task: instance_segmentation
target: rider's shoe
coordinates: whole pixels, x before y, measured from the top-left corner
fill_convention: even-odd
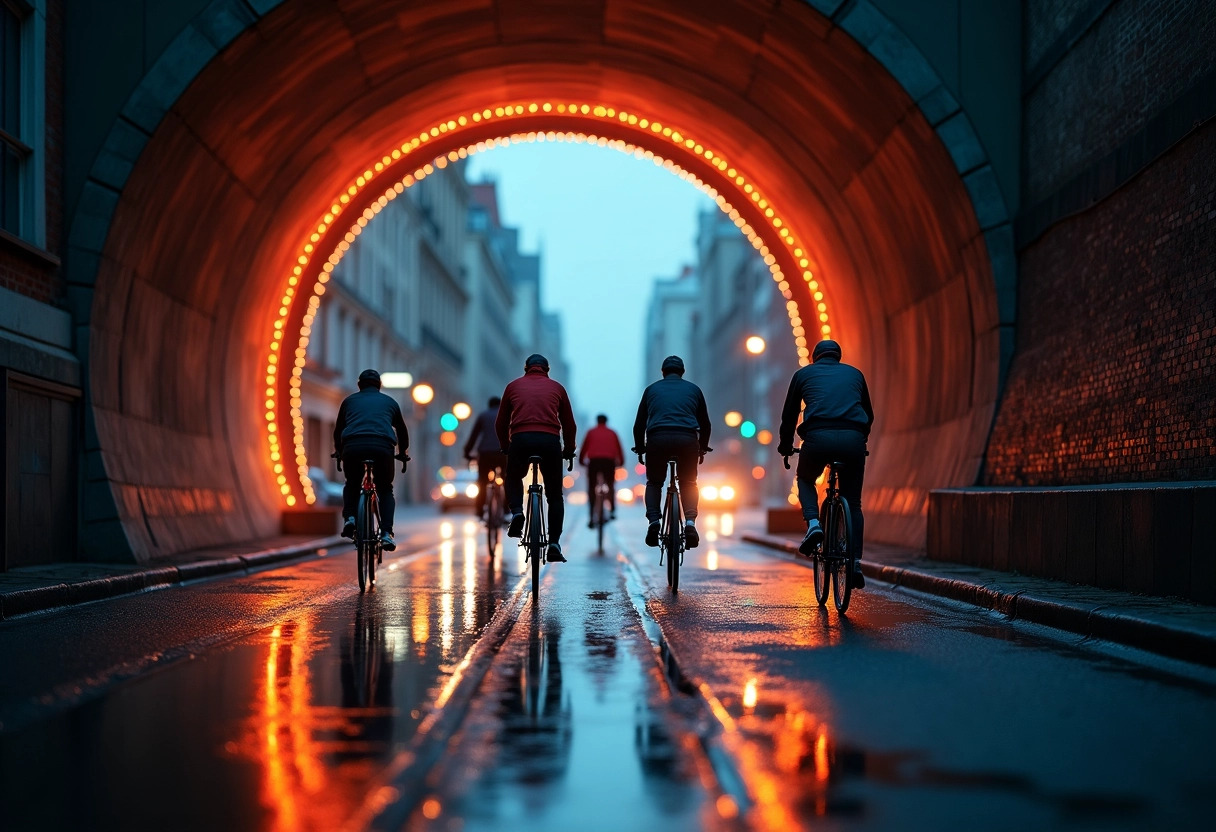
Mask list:
[[[346,517],[341,533],[342,537],[353,540],[355,536],[356,520],[354,517]]]
[[[589,528],[594,528],[595,524],[594,519],[592,519],[588,521],[587,526]]]
[[[615,510],[610,511],[609,520],[611,521],[615,521],[616,519],[616,514]]]
[[[654,521],[649,524],[646,534],[645,541],[646,545],[650,547],[658,547],[659,543],[660,521]]]
[[[685,540],[686,548],[690,549],[697,548],[700,540],[699,535],[692,520],[687,520],[685,526]]]
[[[810,522],[806,533],[797,550],[803,555],[809,558],[813,556],[815,551],[821,544],[824,536],[819,521],[815,520]]]
[[[519,539],[522,538],[525,517],[522,513],[515,513],[510,520],[510,525],[507,533],[508,537]]]
[[[385,551],[394,551],[396,547],[394,538],[391,532],[384,532],[381,537],[381,548]]]
[[[851,575],[850,582],[853,589],[861,589],[865,587],[865,578],[859,561],[854,561],[854,570]]]
[[[560,545],[557,543],[550,543],[547,550],[546,559],[547,563],[565,563],[567,560],[562,553]]]

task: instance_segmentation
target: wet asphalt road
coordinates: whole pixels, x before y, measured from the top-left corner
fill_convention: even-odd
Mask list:
[[[874,584],[856,596],[847,619],[814,608],[809,570],[786,557],[739,544],[727,518],[702,518],[702,547],[687,554],[678,598],[668,594],[656,551],[640,546],[641,514],[623,511],[606,552],[596,554],[582,509],[569,512],[568,564],[546,567],[538,610],[518,583],[524,564],[512,545],[491,562],[479,528],[463,518],[412,517],[372,594],[357,593],[352,554],[341,552],[253,575],[198,583],[0,622],[0,815],[5,829],[330,829],[357,827],[435,829],[799,828],[1207,828],[1216,802],[1216,672],[1113,646],[1080,643],[1072,636]]]

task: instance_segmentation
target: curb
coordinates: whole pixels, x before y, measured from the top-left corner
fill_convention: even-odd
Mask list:
[[[64,583],[0,594],[0,621],[20,615],[143,591],[150,588],[178,584],[193,580],[241,571],[247,572],[281,562],[298,558],[341,543],[344,539],[337,535],[300,544],[231,557],[200,561],[176,566],[156,566],[127,573],[71,583]]]
[[[1176,627],[1097,606],[1077,604],[1021,592],[1006,592],[979,584],[953,578],[947,578],[916,569],[862,561],[862,571],[868,577],[893,585],[963,602],[1007,616],[1101,640],[1109,641],[1197,664],[1216,667],[1216,636],[1183,627]],[[754,534],[741,534],[742,541],[771,549],[797,555],[797,544],[776,538]]]

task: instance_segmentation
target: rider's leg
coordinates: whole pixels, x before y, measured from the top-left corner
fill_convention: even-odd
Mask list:
[[[527,473],[528,455],[522,441],[512,442],[508,451],[506,471],[504,481],[504,489],[507,506],[513,514],[520,516],[523,512],[523,499],[524,489],[523,478]]]
[[[393,531],[393,527],[395,512],[395,502],[393,482],[395,475],[395,460],[391,451],[387,454],[381,454],[375,457],[375,463],[373,467],[373,477],[377,493],[382,532],[391,535]]]
[[[645,496],[646,518],[649,523],[659,523],[662,517],[662,491],[671,450],[667,441],[660,436],[652,436],[647,439],[646,458],[646,483]]]
[[[699,498],[699,492],[697,482],[699,451],[698,441],[694,436],[683,440],[673,446],[677,460],[677,475],[679,483],[681,503],[685,517],[690,522],[698,516]]]
[[[550,441],[541,440],[537,444],[539,450],[532,452],[542,457],[540,469],[545,485],[544,489],[548,507],[548,539],[550,544],[559,543],[564,525],[563,475],[564,471],[560,440],[553,434]]]
[[[608,484],[609,510],[612,515],[615,515],[616,501],[615,473],[616,467],[612,460],[607,460],[603,463],[605,480]]]
[[[477,469],[477,476],[478,490],[474,500],[474,507],[475,513],[479,518],[483,515],[486,499],[487,487],[488,485],[486,477],[488,466],[483,463],[479,456],[476,463]]]

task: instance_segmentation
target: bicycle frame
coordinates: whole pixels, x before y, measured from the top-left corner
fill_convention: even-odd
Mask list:
[[[667,484],[660,533],[660,565],[666,560],[668,584],[673,593],[678,592],[679,569],[682,564],[685,542],[683,515],[677,476],[677,461],[671,458],[667,465]]]

